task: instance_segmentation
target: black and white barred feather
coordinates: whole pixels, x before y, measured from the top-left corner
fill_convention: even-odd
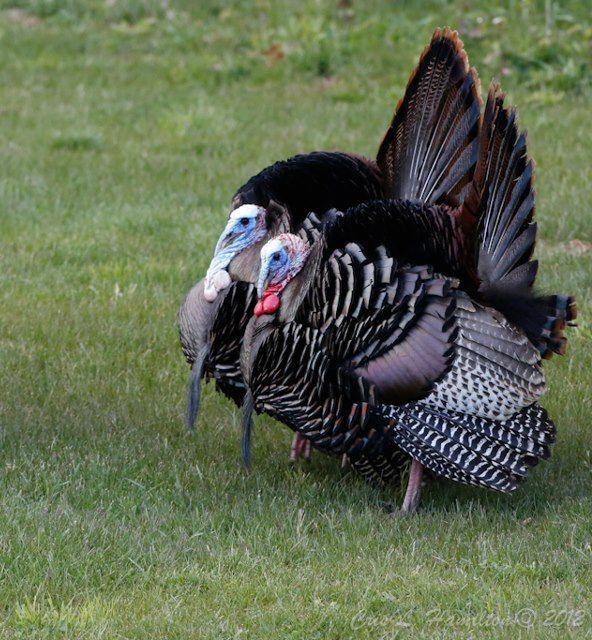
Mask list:
[[[513,492],[530,468],[540,460],[550,457],[550,446],[555,440],[555,427],[544,409],[535,403],[523,409],[504,421],[484,419],[464,413],[437,410],[424,403],[384,409],[385,415],[393,420],[393,432],[395,440],[402,449],[437,475],[460,482],[484,487],[503,492]]]

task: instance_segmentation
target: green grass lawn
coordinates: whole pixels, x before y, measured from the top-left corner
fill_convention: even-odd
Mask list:
[[[0,0],[0,624],[0,638],[88,638],[329,639],[587,637],[592,624],[591,278],[592,28],[589,2],[554,2],[552,20],[545,19],[544,3],[532,0],[429,2],[344,1],[164,2],[133,0]],[[401,498],[401,488],[374,489],[321,454],[292,470],[287,463],[290,433],[269,419],[258,418],[250,474],[239,465],[239,414],[208,386],[196,437],[187,436],[182,422],[188,373],[178,343],[174,316],[186,290],[204,273],[234,190],[262,166],[300,151],[337,148],[373,155],[413,65],[436,25],[458,27],[485,86],[496,75],[519,108],[536,163],[542,287],[577,294],[581,313],[578,329],[570,332],[570,353],[549,363],[547,405],[559,428],[553,459],[539,466],[516,496],[503,496],[441,482],[427,487],[419,516],[394,520],[387,514]]]

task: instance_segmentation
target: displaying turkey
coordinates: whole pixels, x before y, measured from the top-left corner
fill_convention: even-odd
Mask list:
[[[439,202],[453,205],[462,200],[471,180],[477,155],[477,138],[481,104],[476,74],[468,65],[467,58],[457,34],[446,29],[437,30],[410,79],[404,98],[399,104],[390,127],[380,147],[377,164],[346,154],[317,152],[274,164],[252,178],[234,195],[229,221],[220,237],[205,280],[191,290],[179,312],[179,329],[184,352],[192,368],[189,397],[188,424],[193,426],[198,408],[200,379],[204,375],[215,378],[219,389],[239,402],[244,388],[240,373],[237,350],[254,301],[253,288],[235,285],[237,281],[254,282],[259,268],[259,252],[265,241],[283,231],[298,230],[310,210],[320,213],[319,225],[331,217],[330,209],[348,210],[351,222],[359,215],[361,234],[365,232],[363,218],[378,215],[378,207],[353,209],[356,204],[390,196],[424,198],[424,203]],[[412,216],[409,233],[423,234],[418,216]],[[404,169],[413,179],[397,180],[393,167]],[[295,438],[292,454],[310,445]],[[409,156],[412,140],[418,140],[417,156]],[[370,222],[368,228],[379,232],[379,225]],[[231,323],[227,321],[228,314],[236,314]],[[454,263],[456,256],[448,256],[448,261]],[[425,207],[425,215],[430,216],[430,207]]]
[[[359,218],[348,211],[317,232],[314,221],[308,225],[310,242],[291,234],[282,234],[263,246],[257,287],[259,299],[245,333],[241,355],[242,373],[249,387],[244,409],[264,411],[311,439],[315,447],[347,457],[364,474],[366,463],[397,447],[413,459],[403,512],[417,508],[423,467],[444,478],[506,492],[514,491],[531,466],[549,456],[556,429],[538,402],[546,387],[540,359],[565,351],[564,327],[576,316],[575,302],[568,296],[536,296],[532,290],[538,264],[531,260],[536,232],[531,163],[526,154],[525,136],[517,131],[514,111],[505,111],[499,87],[491,85],[479,138],[479,156],[474,176],[459,207],[418,207],[404,201],[368,203],[363,206],[384,222],[358,242]],[[375,241],[411,221],[417,212],[422,233],[407,235],[386,247]]]

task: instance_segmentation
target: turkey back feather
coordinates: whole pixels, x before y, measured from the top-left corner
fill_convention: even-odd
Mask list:
[[[370,199],[379,198],[384,195],[382,174],[375,163],[357,155],[340,152],[315,151],[310,153],[297,155],[285,160],[276,162],[249,179],[233,196],[232,209],[244,204],[254,204],[267,208],[272,200],[289,207],[292,227],[300,225],[310,211],[321,213],[333,207],[344,209]]]

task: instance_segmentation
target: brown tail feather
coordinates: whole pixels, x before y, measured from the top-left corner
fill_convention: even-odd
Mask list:
[[[534,162],[527,156],[526,135],[518,130],[515,110],[503,108],[504,95],[496,83],[491,83],[480,132],[478,158],[472,183],[462,207],[462,216],[469,225],[478,225],[475,257],[479,279],[484,286],[505,280],[513,286],[530,287],[536,278],[537,264],[531,260],[536,240],[536,225],[533,221],[535,210],[533,183]]]
[[[475,71],[469,68],[468,59],[457,33],[447,28],[436,30],[429,45],[421,55],[418,65],[411,75],[404,98],[398,104],[391,124],[379,148],[377,162],[385,177],[389,196],[398,199],[420,200],[427,203],[444,202],[455,204],[463,199],[460,195],[471,181],[477,154],[477,138],[481,104],[479,80]]]
[[[577,316],[577,307],[573,297],[565,295],[536,295],[530,287],[511,286],[503,281],[489,285],[482,290],[482,298],[488,304],[502,312],[507,319],[522,329],[531,341],[539,350],[543,358],[550,358],[554,353],[562,355],[566,352],[567,340],[563,333],[567,326],[574,326],[573,322]]]
[[[500,311],[511,321],[522,328],[544,357],[549,357],[554,353],[564,353],[567,343],[562,331],[577,314],[573,297],[562,295],[538,296],[533,289],[539,263],[532,259],[536,241],[535,200],[533,185],[534,162],[527,156],[526,135],[518,130],[515,110],[504,108],[504,96],[497,83],[491,83],[479,137],[479,153],[472,184],[462,207],[462,216],[467,224],[477,225],[475,259],[479,282],[479,299]]]

